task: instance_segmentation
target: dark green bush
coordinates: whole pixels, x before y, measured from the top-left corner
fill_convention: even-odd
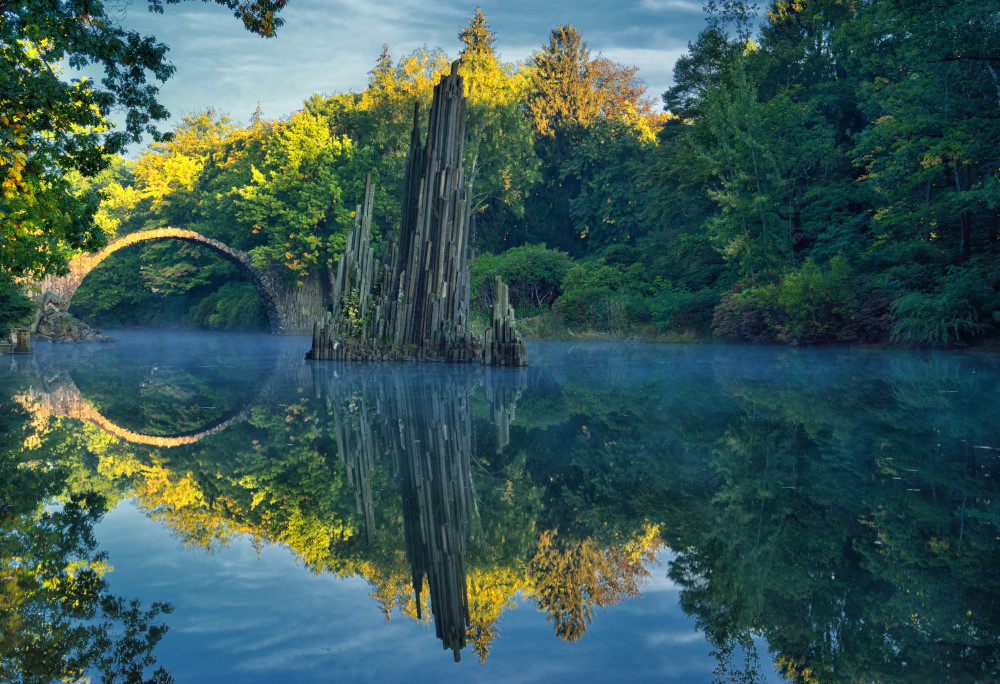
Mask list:
[[[855,333],[854,313],[856,304],[856,294],[854,277],[845,259],[839,256],[832,259],[828,268],[822,269],[809,259],[800,269],[789,274],[780,282],[725,295],[713,315],[712,327],[718,335],[753,342],[781,341],[796,344],[851,339]]]
[[[590,329],[597,329],[601,316],[598,309],[604,300],[614,297],[622,282],[623,277],[621,271],[609,266],[589,263],[575,266],[569,270],[562,284],[562,293],[553,303],[553,310],[563,315],[568,325],[579,328]]]
[[[561,286],[572,265],[572,261],[568,254],[555,250],[547,249],[544,244],[515,247],[496,255],[488,253],[480,254],[470,265],[471,294],[473,307],[484,314],[492,304],[494,296],[494,277],[498,274],[509,289],[510,302],[519,318],[533,316],[548,310],[561,293]]]
[[[707,334],[710,330],[714,311],[720,302],[720,295],[707,287],[694,292],[681,288],[664,288],[647,300],[651,322],[659,332],[675,331],[679,332],[692,330]]]
[[[36,310],[36,306],[15,284],[0,282],[0,335],[5,335],[9,333],[12,327],[28,322]]]
[[[895,299],[892,308],[897,320],[892,329],[892,338],[897,341],[914,344],[948,344],[972,339],[985,334],[998,323],[997,311],[1000,306],[1000,298],[989,284],[989,277],[979,266],[966,267],[950,267],[938,293],[910,292]]]
[[[723,295],[719,304],[714,311],[711,326],[717,336],[751,342],[775,342],[780,326],[780,314],[778,310],[778,291],[776,285],[771,284],[734,293],[727,293]]]
[[[880,288],[869,288],[859,294],[858,304],[854,319],[854,330],[855,338],[861,342],[883,344],[891,341],[892,328],[896,319],[891,308],[894,299],[891,295]]]
[[[606,332],[622,334],[630,332],[637,325],[648,323],[650,319],[649,310],[646,300],[640,296],[629,292],[617,292],[604,297],[597,303],[594,315],[596,322],[595,329]]]
[[[849,325],[856,301],[854,278],[845,258],[838,256],[831,259],[828,269],[820,269],[812,260],[808,260],[798,271],[788,274],[778,287],[778,306],[784,317],[785,336],[791,343],[814,342],[835,339],[848,339],[851,335]]]
[[[649,321],[648,307],[643,297],[627,287],[628,275],[619,269],[600,262],[589,262],[571,268],[562,284],[562,294],[553,304],[552,310],[562,315],[568,326],[582,330],[592,330],[623,334],[635,326]]]

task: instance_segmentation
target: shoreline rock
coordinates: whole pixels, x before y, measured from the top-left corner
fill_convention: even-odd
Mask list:
[[[113,342],[115,338],[101,336],[102,330],[93,328],[72,316],[68,311],[68,302],[52,292],[47,292],[43,295],[38,311],[31,324],[30,331],[33,341],[43,341],[53,343]]]

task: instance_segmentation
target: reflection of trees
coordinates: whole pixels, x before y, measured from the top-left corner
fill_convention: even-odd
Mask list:
[[[975,391],[973,384],[996,382],[996,374],[955,356],[947,361],[918,357],[888,364],[863,364],[831,382],[814,369],[790,369],[781,384],[758,380],[729,384],[735,409],[720,436],[706,448],[712,485],[710,500],[691,513],[683,540],[685,549],[670,572],[682,589],[682,604],[716,646],[721,670],[733,675],[734,652],[754,650],[753,635],[765,636],[784,676],[797,681],[990,681],[1000,672],[1000,581],[993,569],[1000,560],[995,540],[1000,524],[995,503],[1000,464],[993,460],[970,464],[969,445],[1000,443],[995,417],[1000,411],[995,393]],[[757,667],[750,658],[742,674]]]
[[[353,489],[369,542],[375,525],[372,473],[377,459],[401,486],[405,545],[410,564],[417,617],[421,617],[421,594],[426,576],[437,636],[459,661],[471,627],[466,566],[466,542],[476,518],[476,500],[471,473],[472,433],[471,394],[483,384],[496,424],[498,449],[503,447],[517,398],[524,386],[524,372],[502,376],[490,373],[387,374],[380,369],[356,369],[326,386],[325,399],[332,409],[339,455]],[[493,625],[480,625],[473,638],[494,635]]]
[[[105,682],[169,682],[173,679],[160,667],[146,680],[143,672],[156,663],[152,651],[168,628],[156,619],[172,608],[155,602],[147,611],[136,601],[128,602],[107,592],[105,555],[97,550],[92,528],[106,511],[103,498],[94,492],[69,493],[69,469],[58,459],[59,433],[49,431],[47,423],[32,422],[29,411],[8,399],[0,399],[0,681],[75,681],[92,672],[101,672]],[[11,388],[0,376],[0,397],[12,396]]]
[[[444,645],[457,654],[469,646],[483,661],[499,633],[497,620],[518,594],[537,601],[534,572],[542,491],[528,467],[528,453],[506,449],[517,402],[525,386],[525,371],[498,369],[342,368],[323,366],[294,376],[291,392],[255,409],[248,423],[195,445],[157,452],[116,472],[128,472],[129,490],[152,517],[168,525],[186,543],[212,548],[247,533],[258,543],[286,543],[313,571],[365,577],[388,620],[393,609],[415,619],[431,618]],[[569,564],[546,572],[544,581],[570,587],[567,592],[586,593],[592,611],[636,594],[659,545],[655,526],[629,523],[599,541],[580,528],[559,536],[555,543]],[[573,572],[576,551],[588,551],[599,565],[599,576]],[[554,615],[562,608],[540,602],[540,607]],[[571,633],[576,639],[585,631],[586,624]],[[571,632],[556,630],[565,639]]]
[[[246,533],[263,543],[284,543],[313,571],[365,577],[383,611],[434,622],[446,648],[487,656],[498,631],[498,616],[521,596],[539,605],[561,638],[578,639],[602,607],[637,593],[662,534],[678,555],[669,573],[682,590],[681,603],[714,645],[722,676],[752,678],[769,665],[756,649],[764,638],[786,677],[801,681],[996,680],[1000,647],[1000,592],[997,495],[1000,399],[996,365],[955,356],[838,355],[828,368],[807,354],[783,350],[764,364],[737,366],[721,352],[714,363],[690,364],[684,356],[662,371],[628,374],[628,358],[571,374],[459,369],[310,367],[288,372],[288,391],[255,408],[247,422],[201,443],[169,450],[135,450],[66,423],[45,440],[76,459],[75,492],[98,488],[110,496],[137,495],[145,508],[191,543],[210,546]]]
[[[539,609],[549,614],[546,621],[554,623],[555,634],[565,641],[575,642],[585,635],[598,607],[605,607],[640,595],[640,581],[650,575],[646,566],[655,562],[655,551],[658,546],[657,528],[646,528],[642,542],[602,550],[593,537],[581,539],[560,538],[557,530],[547,530],[540,536],[531,564],[533,591]]]

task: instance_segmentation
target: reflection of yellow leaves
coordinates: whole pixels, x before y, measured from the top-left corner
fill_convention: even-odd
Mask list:
[[[803,684],[816,684],[820,681],[811,668],[799,663],[792,657],[785,655],[780,655],[775,662],[776,670],[790,681],[800,682]]]
[[[49,433],[53,423],[51,414],[42,408],[37,396],[33,391],[29,393],[13,397],[31,416],[30,426],[26,426],[25,431],[28,435],[23,442],[24,451],[33,451],[41,448],[43,438]]]
[[[467,573],[467,588],[469,600],[470,626],[467,636],[474,652],[479,656],[480,662],[484,662],[489,653],[492,642],[499,634],[496,624],[502,611],[514,606],[516,594],[529,591],[529,583],[525,568],[496,567],[487,569],[473,568]]]
[[[124,477],[128,477],[139,471],[142,466],[133,453],[121,454],[113,452],[109,452],[101,456],[98,466],[98,471],[102,476],[106,477],[110,480],[115,480]],[[95,453],[101,453],[92,448],[91,449]],[[101,434],[107,434],[100,430]]]
[[[145,489],[145,494],[155,497],[159,505],[165,505],[174,508],[181,508],[204,502],[204,498],[191,473],[179,478],[173,477],[171,472],[166,468],[158,464],[151,466],[143,466],[142,470],[144,477],[143,482]]]

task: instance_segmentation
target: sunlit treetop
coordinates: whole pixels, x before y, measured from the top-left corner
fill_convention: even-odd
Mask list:
[[[468,18],[469,25],[462,28],[459,32],[459,40],[464,46],[461,52],[461,58],[465,61],[471,57],[484,56],[492,56],[494,52],[494,45],[496,38],[496,34],[488,28],[482,9],[477,6],[475,16]]]

